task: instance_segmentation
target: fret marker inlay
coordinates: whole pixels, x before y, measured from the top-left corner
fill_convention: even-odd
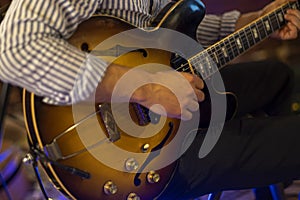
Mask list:
[[[278,18],[280,21],[281,22],[285,21],[284,20],[282,13],[278,13]]]
[[[216,62],[219,63],[218,56],[217,58],[216,52],[213,52],[215,59]]]
[[[239,49],[242,49],[243,47],[239,38],[237,38],[236,41]]]
[[[258,34],[257,30],[258,29],[254,28],[252,30],[255,40],[256,39],[259,37]]]
[[[268,31],[272,30],[270,29],[270,25],[268,20],[264,21],[267,31]]]
[[[225,57],[229,57],[228,56],[226,49],[223,47],[222,46],[222,51]]]
[[[212,68],[210,60],[208,56],[206,56],[206,62],[208,65],[209,69],[211,69]]]

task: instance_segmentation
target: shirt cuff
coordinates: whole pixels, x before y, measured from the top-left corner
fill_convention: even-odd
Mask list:
[[[65,103],[63,104],[74,104],[83,101],[89,100],[93,100],[93,95],[99,83],[102,79],[108,66],[106,62],[91,54],[86,54],[86,59],[83,63],[79,71],[76,79],[74,80],[74,84],[72,89],[69,94],[65,95],[63,99],[65,99]],[[57,102],[53,99],[45,97],[43,100],[45,103],[57,105],[62,104],[62,102]]]
[[[234,32],[236,27],[236,23],[239,18],[241,13],[239,11],[235,10],[233,11],[227,12],[222,15],[221,20],[220,35],[220,39],[221,39]]]
[[[235,31],[236,23],[241,13],[236,10],[232,10],[234,11],[226,12],[221,15],[210,14],[206,14],[204,18],[198,27],[197,30],[196,36],[199,43],[203,45],[205,47],[207,47],[217,42],[228,35],[234,32]]]

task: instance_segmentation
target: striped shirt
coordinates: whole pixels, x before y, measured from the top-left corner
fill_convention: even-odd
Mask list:
[[[79,24],[93,15],[96,11],[102,13],[116,16],[125,20],[139,27],[144,27],[148,25],[151,20],[169,0],[124,0],[120,1],[102,0],[13,0],[5,17],[0,26],[0,78],[1,80],[26,89],[40,96],[44,96],[46,102],[54,104],[69,104],[84,100],[91,95],[104,75],[107,67],[106,62],[94,56],[81,51],[68,43],[67,40],[76,30]],[[212,15],[207,15],[199,27],[197,33],[197,38],[203,45],[207,46],[217,41],[226,35],[234,31],[236,21],[239,16],[239,12],[235,11],[220,16]]]

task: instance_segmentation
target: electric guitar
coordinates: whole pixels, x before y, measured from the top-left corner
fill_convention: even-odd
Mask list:
[[[115,119],[116,113],[110,104],[106,103],[91,105],[56,106],[43,103],[42,98],[24,89],[23,96],[23,109],[25,122],[32,154],[38,158],[52,181],[59,190],[68,197],[74,199],[112,199],[141,199],[150,200],[158,198],[167,186],[177,166],[176,159],[170,159],[171,154],[180,155],[180,148],[185,136],[177,137],[183,122],[178,119],[159,116],[140,105],[131,102],[125,113],[117,113],[122,119]],[[107,16],[95,16],[81,24],[75,34],[68,41],[83,51],[98,53],[108,57],[114,57],[113,63],[120,64],[133,68],[147,63],[157,63],[171,67],[179,71],[186,71],[197,74],[205,80],[210,80],[226,64],[285,25],[284,14],[288,8],[299,9],[299,1],[286,3],[275,10],[265,15],[206,49],[201,49],[197,52],[189,52],[185,54],[176,50],[172,52],[162,49],[156,49],[149,47],[139,48],[118,44],[105,50],[97,50],[97,45],[104,42],[114,36],[129,31],[137,31],[154,34],[162,32],[166,29],[182,33],[195,41],[196,28],[205,14],[205,8],[200,0],[180,0],[169,3],[151,25],[152,28],[136,30],[136,27],[120,19]],[[152,127],[155,133],[146,137],[137,137],[131,132],[120,128],[117,121],[129,118],[132,123],[127,127],[134,132],[140,129]],[[202,124],[206,125],[210,121],[212,114],[209,106],[200,105],[201,116],[207,116],[208,120]],[[230,118],[234,113],[235,108],[231,108],[226,114],[225,118]],[[234,104],[227,96],[229,104]],[[169,43],[176,43],[171,39]],[[208,98],[208,104],[212,98]]]

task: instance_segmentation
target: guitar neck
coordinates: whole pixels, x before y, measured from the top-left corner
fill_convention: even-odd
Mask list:
[[[193,66],[195,71],[201,75],[204,80],[219,71],[219,69],[235,58],[248,50],[252,47],[265,39],[269,36],[275,31],[281,28],[286,24],[286,20],[284,18],[287,9],[299,9],[299,2],[298,1],[294,2],[289,2],[285,4],[271,12],[263,16],[251,23],[232,34],[226,37],[217,43],[200,52],[189,59],[189,63]]]

